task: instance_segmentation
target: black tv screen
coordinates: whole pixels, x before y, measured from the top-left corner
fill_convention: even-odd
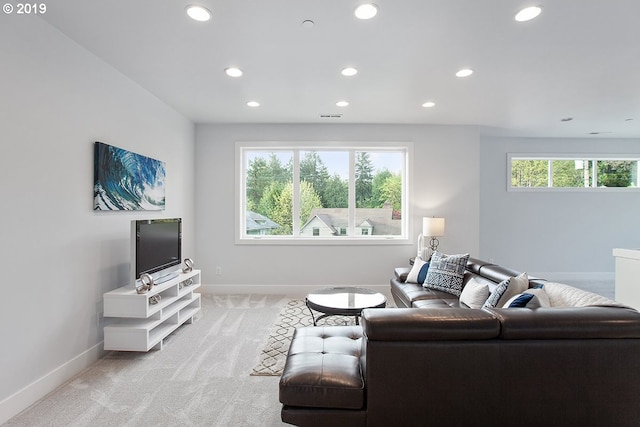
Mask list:
[[[180,218],[169,219],[135,220],[135,279],[138,279],[142,273],[152,274],[181,264],[181,224],[182,222]]]

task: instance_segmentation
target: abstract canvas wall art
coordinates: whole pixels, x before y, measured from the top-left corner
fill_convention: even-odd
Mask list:
[[[166,174],[164,162],[100,142],[95,142],[94,151],[94,210],[165,210],[165,182]]]

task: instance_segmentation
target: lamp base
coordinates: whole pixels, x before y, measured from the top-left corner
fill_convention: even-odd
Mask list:
[[[431,237],[429,243],[432,253],[436,251],[438,247],[439,243],[439,240],[435,237]]]

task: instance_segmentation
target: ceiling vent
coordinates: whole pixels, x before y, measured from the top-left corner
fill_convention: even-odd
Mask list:
[[[342,114],[322,114],[321,113],[320,118],[342,118]]]

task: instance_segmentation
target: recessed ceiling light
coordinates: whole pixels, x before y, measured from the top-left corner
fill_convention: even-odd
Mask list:
[[[198,5],[188,5],[186,8],[186,12],[189,17],[197,21],[204,22],[210,20],[212,16],[212,14],[210,10],[202,6]]]
[[[459,77],[467,77],[471,75],[474,71],[471,69],[462,69],[457,72],[456,71],[456,76]]]
[[[260,103],[256,101],[248,101],[246,105],[250,107],[259,107],[260,105]]]
[[[519,22],[523,22],[531,20],[537,17],[542,12],[542,8],[538,6],[532,6],[523,9],[518,12],[515,16],[515,20]]]
[[[431,101],[428,101],[424,103],[423,102],[422,107],[429,108],[434,107],[436,105],[435,102]]]
[[[347,101],[341,100],[336,103],[336,106],[341,107],[345,107],[349,105],[349,102]]]
[[[234,67],[230,67],[225,69],[225,72],[228,76],[233,77],[239,77],[243,75],[243,71],[238,68]]]
[[[314,21],[310,20],[304,20],[301,25],[305,28],[312,28],[314,25],[315,24]]]
[[[378,10],[376,5],[371,3],[361,5],[356,8],[354,13],[357,18],[365,20],[373,18],[377,13]]]
[[[344,76],[350,77],[356,75],[358,72],[358,70],[352,67],[347,67],[341,70],[341,74]]]
[[[573,120],[573,117],[563,117],[565,118],[561,118],[561,122],[569,122]]]

